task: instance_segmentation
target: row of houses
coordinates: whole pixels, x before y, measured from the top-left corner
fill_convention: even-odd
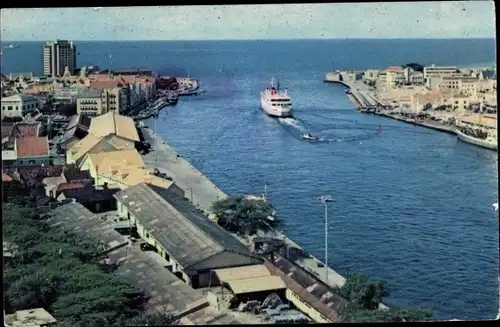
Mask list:
[[[82,76],[66,75],[59,78],[41,79],[25,74],[13,76],[13,81],[2,75],[2,89],[10,89],[7,93],[3,90],[2,105],[2,117],[25,117],[36,109],[40,109],[48,100],[57,105],[75,105],[77,112],[92,117],[98,116],[113,110],[120,112],[146,102],[154,97],[156,93],[156,78],[149,75],[130,75],[125,72],[121,75],[116,75],[110,71],[105,74],[97,73]]]

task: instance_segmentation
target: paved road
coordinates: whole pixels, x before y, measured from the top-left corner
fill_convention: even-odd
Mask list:
[[[176,184],[186,192],[186,198],[190,199],[192,203],[199,208],[206,212],[211,212],[210,208],[213,202],[229,197],[206,177],[182,157],[178,157],[178,153],[166,143],[150,129],[144,127],[142,130],[145,140],[151,144],[154,150],[142,157],[147,168],[157,168],[162,172],[164,172],[174,180]]]

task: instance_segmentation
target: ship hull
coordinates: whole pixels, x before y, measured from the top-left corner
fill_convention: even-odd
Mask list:
[[[268,116],[276,118],[288,118],[292,117],[292,109],[290,108],[284,109],[282,108],[278,108],[274,107],[267,103],[263,100],[261,100],[261,108]]]
[[[492,150],[497,150],[498,148],[497,143],[492,143],[485,140],[478,139],[467,135],[463,133],[458,130],[455,130],[456,133],[459,140],[468,143],[481,147]]]

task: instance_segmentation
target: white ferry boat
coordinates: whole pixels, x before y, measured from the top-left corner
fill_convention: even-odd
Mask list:
[[[261,106],[266,114],[272,117],[292,117],[292,102],[290,97],[286,89],[284,91],[280,91],[279,86],[279,80],[276,87],[274,83],[274,78],[272,78],[271,83],[271,88],[267,88],[261,92]]]
[[[465,142],[489,149],[496,150],[498,149],[497,133],[497,122],[496,124],[497,117],[493,115],[476,115],[464,117],[458,120],[455,125],[455,131],[459,139]]]

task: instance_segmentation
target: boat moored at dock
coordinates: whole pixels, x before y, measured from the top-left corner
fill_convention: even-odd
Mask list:
[[[465,117],[457,121],[455,125],[455,131],[458,138],[462,141],[485,148],[493,150],[498,150],[497,132],[496,123],[497,116],[485,115],[480,114],[480,115]]]

